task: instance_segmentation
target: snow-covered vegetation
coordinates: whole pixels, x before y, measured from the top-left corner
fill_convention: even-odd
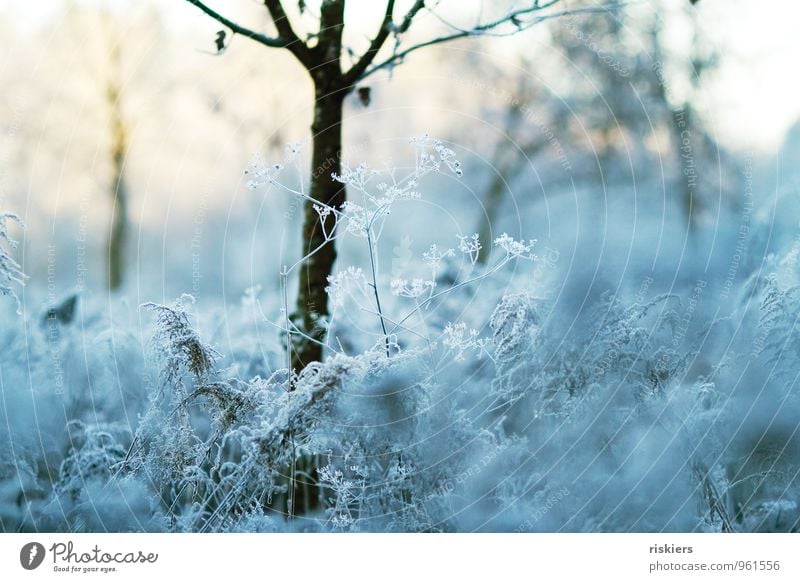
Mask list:
[[[794,310],[799,297],[795,248],[768,255],[761,265],[726,285],[723,271],[698,272],[668,286],[657,273],[621,287],[583,296],[581,308],[558,287],[560,265],[552,253],[504,234],[493,240],[492,260],[480,266],[475,257],[487,249],[474,237],[464,237],[447,248],[435,244],[394,279],[373,262],[344,266],[330,279],[335,308],[328,326],[328,358],[295,374],[286,367],[287,330],[283,304],[266,305],[258,289],[248,292],[239,305],[208,318],[187,294],[170,304],[120,308],[112,325],[93,304],[67,314],[63,305],[22,318],[9,317],[2,336],[5,446],[2,459],[2,521],[4,529],[204,531],[334,530],[339,531],[787,531],[797,527],[799,474],[796,374],[800,345]],[[376,172],[363,165],[338,176],[363,195],[342,210],[342,231],[368,245],[379,245],[383,221],[397,218],[390,210],[396,201],[423,197],[429,172],[462,172],[450,149],[427,138],[414,141],[416,160],[410,173]],[[253,187],[266,196],[304,196],[262,165],[256,168]],[[22,279],[15,261],[6,254],[4,260],[16,280]],[[750,222],[754,241],[766,225]],[[309,499],[310,490],[322,498],[319,507]]]

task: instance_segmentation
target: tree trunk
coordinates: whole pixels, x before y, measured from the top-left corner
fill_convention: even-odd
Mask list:
[[[119,99],[119,92],[113,83],[108,90],[108,98],[112,109],[111,130],[112,176],[111,189],[112,215],[107,245],[107,282],[109,290],[115,290],[121,287],[123,281],[125,266],[125,259],[124,254],[127,235],[127,193],[124,176],[124,167],[127,150],[127,138],[120,108]]]
[[[296,310],[292,317],[296,324],[314,341],[294,335],[292,365],[295,370],[300,371],[309,363],[322,360],[322,344],[326,332],[324,324],[320,319],[328,316],[328,298],[325,289],[338,253],[333,242],[326,242],[326,233],[332,233],[337,218],[330,213],[322,224],[312,202],[306,201],[304,209],[304,222],[302,234],[302,254],[311,256],[301,265]],[[315,76],[315,107],[312,127],[313,145],[310,196],[315,200],[337,209],[345,202],[346,194],[344,185],[332,179],[331,174],[341,172],[343,103],[350,88],[343,89],[327,81],[328,77],[321,74]]]
[[[292,343],[292,367],[298,372],[311,362],[322,360],[323,352],[321,342],[325,340],[326,329],[319,319],[329,316],[326,288],[337,256],[335,241],[326,241],[326,234],[331,235],[337,219],[330,213],[323,224],[311,201],[306,201],[304,208],[304,223],[302,233],[302,255],[310,255],[300,268],[299,285],[296,308],[292,319],[313,341],[295,334]],[[312,126],[313,146],[310,197],[338,210],[346,200],[346,190],[343,184],[333,180],[332,173],[341,174],[343,102],[349,90],[326,87],[323,79],[315,79],[315,108]],[[296,463],[296,479],[294,485],[294,503],[287,513],[294,515],[307,515],[319,509],[323,490],[318,484],[319,459],[315,456],[300,456]]]
[[[672,110],[672,134],[675,141],[675,147],[678,159],[682,204],[687,223],[687,228],[690,234],[695,234],[698,209],[696,161],[699,153],[696,149],[700,141],[696,138],[691,105],[686,101],[682,106]]]

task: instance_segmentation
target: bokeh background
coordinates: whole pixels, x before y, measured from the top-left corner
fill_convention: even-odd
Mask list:
[[[583,218],[603,232],[617,213],[603,210],[611,203],[658,223],[680,204],[680,150],[669,124],[673,108],[689,104],[696,156],[703,165],[693,210],[699,233],[717,230],[721,215],[743,203],[741,167],[748,157],[758,177],[758,211],[770,213],[779,191],[791,183],[799,106],[788,76],[800,48],[791,29],[795,8],[783,5],[770,8],[744,1],[732,3],[638,2],[612,16],[589,15],[546,23],[517,37],[468,39],[411,56],[403,66],[369,79],[372,103],[366,108],[352,95],[348,104],[344,158],[354,164],[403,158],[406,138],[426,133],[456,145],[468,176],[464,186],[449,186],[429,195],[453,230],[514,229],[528,238],[569,237],[556,245],[569,256]],[[236,38],[223,56],[212,56],[217,24],[185,2],[4,2],[2,206],[21,215],[29,227],[24,235],[24,267],[36,282],[46,277],[48,245],[56,245],[59,290],[85,282],[88,291],[102,294],[105,282],[104,253],[118,171],[114,166],[114,123],[124,127],[124,178],[128,195],[129,242],[125,251],[125,291],[134,300],[167,299],[186,290],[193,275],[192,244],[201,246],[199,298],[238,297],[249,285],[275,285],[280,234],[288,229],[287,245],[297,245],[296,226],[282,219],[290,200],[277,195],[268,200],[247,190],[242,172],[255,153],[279,161],[284,145],[310,139],[311,83],[291,55]],[[381,7],[367,1],[348,4],[351,43],[358,47],[376,24]],[[234,2],[230,17],[266,28],[268,15],[257,2]],[[470,22],[484,2],[442,8],[454,21]],[[77,232],[86,238],[86,271],[77,282]],[[412,223],[442,224],[441,213],[416,214]],[[437,26],[429,17],[420,21],[420,38]],[[527,118],[510,104],[512,98],[531,107]],[[677,215],[669,239],[680,239],[682,221]],[[625,218],[613,226],[614,237],[629,238],[618,229],[632,223]],[[570,168],[557,162],[562,149]],[[413,240],[415,224],[403,225]]]

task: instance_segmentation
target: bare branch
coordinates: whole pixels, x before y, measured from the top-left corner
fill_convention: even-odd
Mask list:
[[[416,0],[399,25],[394,24],[393,20],[394,0],[388,2],[383,22],[381,28],[368,49],[355,65],[345,75],[346,84],[351,85],[358,81],[372,62],[386,41],[390,33],[394,33],[399,43],[399,35],[406,32],[410,27],[415,17],[420,10],[425,7],[425,0]]]
[[[413,5],[404,18],[403,22],[397,27],[397,34],[401,34],[406,32],[410,27],[414,18],[417,14],[425,5],[425,0],[416,0],[415,4]]]
[[[453,33],[434,38],[411,46],[401,51],[397,51],[385,60],[369,68],[354,82],[365,78],[382,69],[390,67],[403,61],[406,56],[423,48],[463,38],[482,36],[492,34],[496,36],[507,36],[511,35],[545,21],[566,16],[582,14],[607,12],[624,7],[629,3],[610,4],[598,7],[588,7],[564,10],[530,18],[524,21],[520,18],[542,10],[551,6],[560,0],[552,0],[545,4],[541,4],[537,1],[530,7],[513,11],[496,20],[467,29],[458,29]],[[508,23],[512,23],[515,27],[513,31],[502,33],[496,31]]]
[[[264,4],[269,12],[275,26],[281,38],[286,39],[287,43],[286,48],[290,50],[303,65],[308,69],[314,66],[311,50],[298,38],[284,9],[280,0],[264,0]]]
[[[388,0],[383,20],[380,28],[367,50],[362,56],[345,75],[345,83],[349,84],[356,81],[365,72],[367,68],[372,62],[390,34],[393,27],[393,13],[395,4],[395,0]],[[418,0],[418,3],[424,3],[424,0]]]
[[[276,38],[265,35],[246,28],[228,19],[207,6],[202,2],[198,0],[186,0],[191,4],[197,7],[206,14],[228,28],[235,34],[239,34],[267,46],[275,48],[286,48],[291,44],[289,40],[280,37]]]
[[[528,28],[537,22],[525,22],[520,18],[528,14],[545,10],[562,1],[560,0],[549,0],[543,3],[539,0],[536,0],[530,7],[510,12],[501,18],[495,21],[498,26],[509,22],[516,27],[512,32],[504,34],[500,34],[500,36],[506,36]],[[479,21],[473,28],[466,28],[458,26],[447,20],[437,12],[430,10],[431,14],[444,25],[452,30],[459,32],[469,32],[487,25],[481,25]]]

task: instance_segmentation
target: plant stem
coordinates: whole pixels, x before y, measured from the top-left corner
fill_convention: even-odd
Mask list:
[[[285,265],[280,275],[282,291],[282,309],[284,314],[286,337],[286,346],[287,368],[290,377],[291,377],[292,367],[292,349],[290,323],[288,308],[288,271]],[[289,385],[293,384],[291,381]]]
[[[417,303],[416,307],[397,322],[391,330],[391,334],[417,312],[436,299],[459,288],[470,284],[488,277],[497,271],[510,261],[510,257],[508,255],[495,266],[482,274],[456,284],[447,289],[445,289],[432,295],[421,302]]]
[[[370,224],[367,229],[367,239],[371,264],[372,282],[372,286],[374,293],[378,313],[384,338],[386,354],[388,358],[390,355],[389,339],[380,300],[377,284],[377,271],[374,246],[372,238],[372,227]]]

